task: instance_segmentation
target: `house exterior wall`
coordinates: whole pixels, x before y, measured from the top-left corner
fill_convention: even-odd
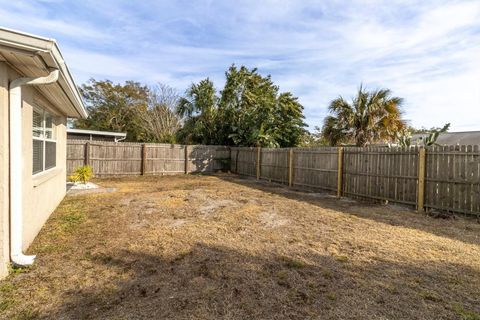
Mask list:
[[[23,249],[26,250],[40,230],[45,222],[63,198],[66,192],[66,117],[62,114],[32,86],[23,86],[22,91],[22,117],[23,189]],[[0,139],[0,234],[0,278],[7,273],[9,260],[9,214],[8,139],[8,82],[19,77],[14,71],[0,62],[0,128],[1,132]],[[33,106],[42,108],[55,115],[56,167],[36,175],[32,175],[32,152],[33,148],[32,135],[32,126]]]
[[[6,275],[8,271],[9,253],[9,176],[8,174],[9,168],[8,139],[9,139],[8,130],[8,73],[6,64],[0,61],[0,279]]]
[[[45,222],[64,197],[66,192],[66,117],[61,115],[54,109],[50,103],[41,97],[33,87],[25,87],[22,93],[24,96],[22,115],[23,119],[23,152],[24,156],[23,185],[24,193],[23,206],[24,210],[23,239],[24,250],[29,246]],[[56,156],[56,167],[42,173],[36,175],[32,175],[32,152],[33,148],[32,135],[32,118],[34,105],[45,109],[55,116]]]

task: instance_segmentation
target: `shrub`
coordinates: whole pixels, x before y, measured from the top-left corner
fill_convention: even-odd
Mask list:
[[[229,158],[218,158],[216,159],[220,164],[222,172],[223,171],[229,171],[231,166],[231,159]]]
[[[93,171],[91,166],[81,166],[76,168],[72,175],[68,176],[70,181],[75,183],[80,181],[85,184],[93,177],[94,177]]]

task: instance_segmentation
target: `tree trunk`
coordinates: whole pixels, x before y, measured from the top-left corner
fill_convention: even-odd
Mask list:
[[[356,146],[359,147],[365,147],[367,143],[367,140],[364,134],[359,134],[356,139]]]

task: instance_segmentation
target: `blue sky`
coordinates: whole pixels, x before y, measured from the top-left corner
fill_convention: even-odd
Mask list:
[[[189,84],[209,76],[220,90],[223,86],[225,70],[233,63],[258,68],[260,73],[271,76],[283,91],[291,91],[305,107],[306,120],[310,127],[321,124],[329,102],[340,95],[350,99],[361,82],[369,88],[390,88],[396,96],[404,97],[405,117],[415,126],[441,126],[447,122],[452,122],[452,130],[480,130],[480,1],[408,1],[377,1],[373,0],[355,1],[141,1],[74,1],[46,0],[42,1],[0,0],[0,25],[56,39],[78,84],[91,78],[118,81],[134,80],[150,84],[165,83],[183,92]]]

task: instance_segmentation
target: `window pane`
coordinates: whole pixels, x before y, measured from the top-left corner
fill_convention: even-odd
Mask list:
[[[47,139],[54,139],[54,137],[53,132],[54,134],[53,128],[54,124],[53,121],[54,117],[52,115],[45,111],[44,113],[45,115],[45,128],[44,137]]]
[[[44,137],[48,139],[53,139],[53,130],[49,129],[46,129],[45,131],[45,135]]]
[[[40,137],[42,134],[43,130],[42,117],[43,117],[42,113],[39,112],[35,110],[33,110],[33,119],[32,123],[33,129],[33,136],[36,137]]]
[[[45,112],[45,127],[47,128],[51,128],[49,129],[53,128],[53,119],[52,115],[48,114],[50,113]]]
[[[34,129],[33,132],[33,137],[41,137],[42,135],[42,130],[38,130]]]
[[[56,144],[57,143],[53,142],[46,141],[45,160],[45,170],[52,168],[56,166]]]
[[[35,140],[33,140],[33,174],[43,171],[43,141]]]

